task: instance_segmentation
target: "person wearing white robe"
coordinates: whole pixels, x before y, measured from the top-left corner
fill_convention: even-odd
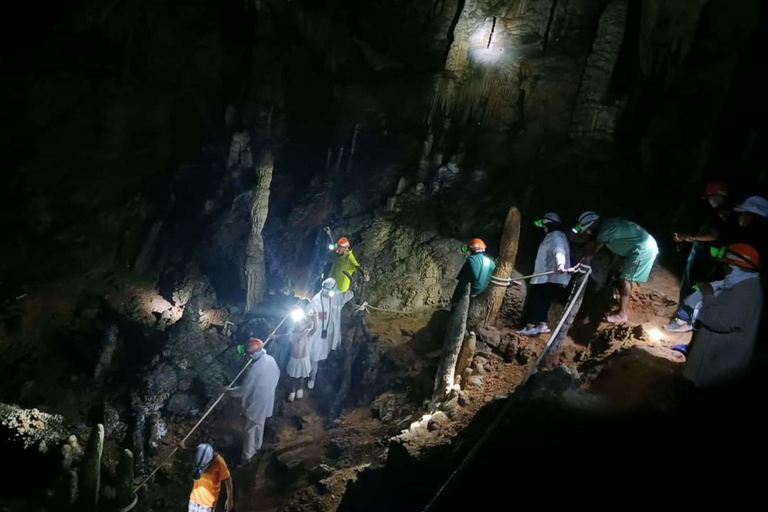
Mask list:
[[[245,350],[254,361],[250,366],[240,386],[226,389],[230,396],[242,399],[241,406],[243,414],[246,418],[240,466],[247,464],[261,447],[266,419],[273,415],[275,393],[280,375],[280,371],[274,358],[265,352],[262,341],[252,337],[246,345]]]
[[[337,349],[341,339],[341,311],[344,305],[355,296],[351,289],[342,293],[336,292],[336,281],[331,277],[322,282],[322,290],[314,296],[310,303],[309,308],[317,318],[317,328],[311,338],[310,343],[310,352],[311,370],[310,379],[307,385],[308,389],[313,389],[317,375],[319,362],[328,358],[329,353]]]

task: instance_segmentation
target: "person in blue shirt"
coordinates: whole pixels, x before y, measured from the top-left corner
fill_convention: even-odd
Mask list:
[[[464,294],[467,282],[470,284],[470,296],[474,297],[485,291],[490,281],[490,278],[496,267],[496,263],[489,257],[485,255],[486,245],[480,238],[474,238],[462,250],[468,251],[470,255],[457,276],[458,283],[451,300],[451,304],[457,304]]]

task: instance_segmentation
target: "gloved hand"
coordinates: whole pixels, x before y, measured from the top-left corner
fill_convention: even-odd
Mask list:
[[[237,390],[240,387],[232,386],[223,386],[221,390],[221,393],[226,393]]]

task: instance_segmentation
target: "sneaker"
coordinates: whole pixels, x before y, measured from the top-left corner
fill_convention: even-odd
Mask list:
[[[678,319],[674,319],[668,324],[662,327],[669,332],[680,333],[692,332],[692,326],[689,324]]]
[[[540,333],[541,331],[536,327],[527,327],[525,328],[517,331],[517,334],[519,334],[527,336],[534,336]]]
[[[296,397],[296,393],[292,391],[288,396],[287,402],[293,402]]]
[[[549,327],[545,325],[545,326],[537,328],[539,334],[549,333],[551,332]]]
[[[250,457],[252,458],[246,459],[241,458],[239,462],[235,467],[235,469],[239,469],[243,468],[249,464],[250,464],[254,457]]]
[[[302,399],[303,397],[303,387],[296,392],[296,398],[298,399]]]
[[[314,388],[315,382],[314,380],[309,380],[307,384],[308,389],[310,389],[310,390]]]

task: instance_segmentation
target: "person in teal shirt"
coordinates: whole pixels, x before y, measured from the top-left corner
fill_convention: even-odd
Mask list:
[[[490,278],[496,267],[496,263],[489,257],[485,255],[486,245],[482,240],[476,238],[471,240],[464,250],[468,250],[470,255],[457,276],[458,283],[451,300],[451,304],[456,304],[464,294],[466,288],[466,284],[470,283],[470,296],[474,297],[485,291],[490,281]]]
[[[633,282],[643,283],[648,281],[654,263],[659,251],[656,240],[644,229],[636,223],[620,218],[601,218],[596,212],[585,212],[579,218],[579,222],[573,229],[574,233],[581,235],[594,242],[595,246],[591,252],[585,259],[585,263],[604,246],[611,252],[623,258],[623,262],[619,275],[619,293],[620,297],[619,312],[606,316],[606,321],[616,324],[628,322],[628,305]]]

